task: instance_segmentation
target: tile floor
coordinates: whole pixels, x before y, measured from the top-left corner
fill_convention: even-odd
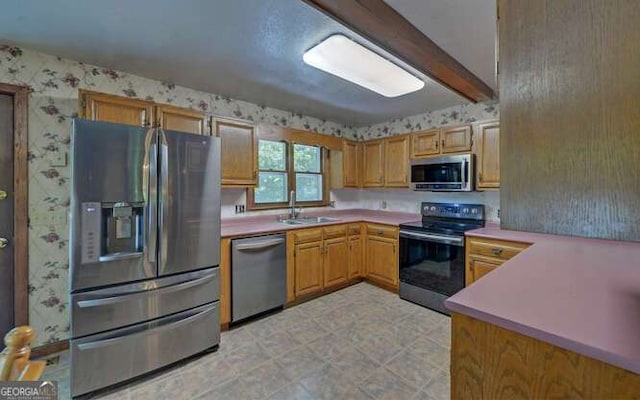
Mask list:
[[[450,322],[448,317],[402,300],[396,295],[365,283],[361,283],[223,333],[219,350],[102,398],[110,400],[173,399],[311,399],[449,399],[449,368]],[[47,370],[50,378],[63,380],[60,384],[63,400],[69,396],[64,381],[65,368],[58,366]]]

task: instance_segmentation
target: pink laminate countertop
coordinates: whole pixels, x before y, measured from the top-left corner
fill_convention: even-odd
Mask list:
[[[294,229],[311,228],[319,226],[323,226],[355,222],[366,222],[384,224],[397,226],[402,223],[420,220],[421,216],[420,214],[386,211],[380,211],[360,209],[348,209],[344,210],[331,210],[309,213],[302,213],[302,217],[323,216],[330,217],[339,219],[339,221],[317,224],[287,225],[277,221],[277,215],[270,215],[238,217],[222,219],[221,230],[221,237],[244,236],[285,231]]]
[[[532,243],[531,246],[479,280],[450,298],[445,303],[448,309],[546,342],[640,374],[640,243],[590,239],[501,230],[495,226],[488,227],[468,232],[467,236],[482,237]]]

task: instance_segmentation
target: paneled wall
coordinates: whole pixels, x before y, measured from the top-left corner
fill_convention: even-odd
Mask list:
[[[500,0],[499,30],[501,143],[502,167],[501,211],[503,228],[568,235],[640,241],[640,0]]]

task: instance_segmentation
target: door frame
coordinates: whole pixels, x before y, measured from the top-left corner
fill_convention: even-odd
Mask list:
[[[28,160],[27,156],[28,148],[28,100],[30,87],[0,83],[0,93],[12,96],[14,109],[13,122],[14,130],[13,134],[14,182],[14,237],[13,241],[14,259],[14,317],[16,326],[29,324],[28,301],[28,171]]]

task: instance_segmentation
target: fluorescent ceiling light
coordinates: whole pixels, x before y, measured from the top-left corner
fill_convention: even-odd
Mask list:
[[[387,97],[396,97],[422,89],[425,83],[410,73],[367,48],[341,34],[334,34],[304,53],[303,60],[307,64],[373,91]]]

